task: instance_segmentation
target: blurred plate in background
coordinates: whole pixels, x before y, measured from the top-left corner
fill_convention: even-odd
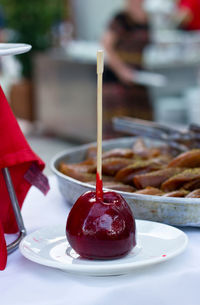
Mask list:
[[[17,43],[0,43],[0,56],[9,55],[15,55],[25,53],[31,50],[32,46],[27,44]]]

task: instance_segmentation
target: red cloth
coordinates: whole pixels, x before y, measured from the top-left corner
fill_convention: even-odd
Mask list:
[[[33,152],[22,133],[18,124],[12,112],[4,94],[0,86],[0,270],[5,269],[7,254],[6,247],[3,233],[16,233],[18,230],[10,200],[1,169],[7,167],[9,168],[10,173],[16,194],[21,208],[26,195],[32,184],[37,186],[37,180],[40,179],[41,171],[43,170],[45,165],[43,161]],[[48,181],[45,177],[44,185],[46,183],[44,192],[48,192]],[[34,164],[35,169],[33,171],[32,168]],[[27,180],[26,176],[32,178]],[[32,175],[28,174],[31,170]]]
[[[179,3],[179,7],[184,9],[185,8],[190,10],[192,14],[193,17],[191,21],[185,26],[184,25],[185,29],[190,30],[200,30],[200,0],[180,0]]]

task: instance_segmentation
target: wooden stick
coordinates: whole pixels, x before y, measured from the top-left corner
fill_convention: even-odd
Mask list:
[[[97,55],[97,182],[96,187],[97,197],[100,197],[102,200],[103,195],[102,186],[102,93],[103,79],[104,59],[104,53],[102,50],[98,50]]]

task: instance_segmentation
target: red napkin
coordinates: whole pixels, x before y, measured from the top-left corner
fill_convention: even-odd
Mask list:
[[[1,87],[0,88],[0,270],[5,269],[7,258],[7,251],[4,237],[4,233],[16,233],[18,230],[9,196],[8,193],[1,169],[8,166],[20,207],[22,207],[23,202],[28,191],[32,184],[37,187],[45,194],[49,191],[48,179],[40,172],[44,169],[45,163],[33,152],[22,133],[18,124],[12,112]]]

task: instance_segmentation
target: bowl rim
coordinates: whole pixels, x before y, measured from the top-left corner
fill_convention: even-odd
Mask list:
[[[76,146],[72,148],[67,149],[58,153],[51,159],[50,164],[50,168],[53,173],[57,176],[66,180],[70,182],[85,188],[88,188],[88,191],[93,190],[95,190],[95,186],[75,179],[61,173],[56,167],[56,163],[62,159],[66,158],[69,155],[76,152],[83,151],[87,149],[92,146],[96,145],[96,142],[92,142],[90,143]],[[148,195],[138,194],[127,192],[115,190],[113,190],[117,193],[118,193],[127,198],[138,200],[160,202],[168,204],[195,204],[200,205],[200,198],[195,198],[173,197],[168,197],[152,195]],[[123,138],[119,138],[108,140],[104,140],[102,143],[103,146],[106,146],[108,144],[115,144],[116,141],[122,141],[126,142],[129,138],[130,141],[139,137],[121,137]],[[113,191],[111,190],[113,189],[102,188],[106,191]]]

